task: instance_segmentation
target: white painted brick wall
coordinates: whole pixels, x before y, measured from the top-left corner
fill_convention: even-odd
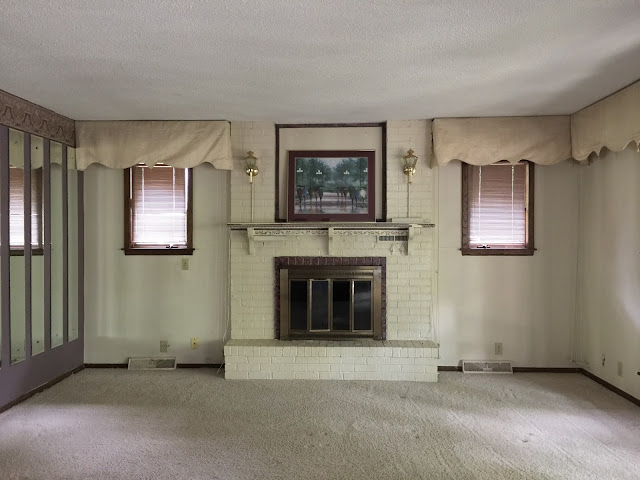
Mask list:
[[[348,236],[334,239],[335,256],[378,256],[387,258],[387,340],[427,340],[431,338],[431,273],[434,229],[426,228],[419,232],[411,243],[411,255],[406,255],[406,242],[379,242],[375,236]],[[328,256],[327,237],[314,236],[304,237],[286,237],[264,242],[256,242],[256,255],[249,255],[247,235],[245,231],[233,231],[231,237],[231,339],[271,339],[275,338],[274,257],[283,256]]]
[[[436,382],[438,377],[437,368],[438,348],[431,342],[406,342],[398,341],[374,342],[375,346],[366,342],[347,342],[350,346],[341,346],[344,342],[302,341],[282,342],[276,341],[232,340],[225,347],[225,379],[263,379],[366,380],[409,381]]]
[[[251,202],[249,178],[246,174],[244,158],[249,150],[253,151],[258,160],[259,175],[254,178],[254,222],[274,222],[275,190],[275,124],[266,122],[231,122],[231,138],[234,163],[234,168],[231,173],[231,222],[251,222]]]
[[[431,134],[431,120],[407,120],[403,121],[387,121],[387,215],[389,219],[412,217],[420,217],[432,223],[434,216],[434,177],[433,170],[429,168],[432,151]],[[402,169],[402,158],[406,153],[408,149],[413,149],[418,159],[416,170],[411,187],[409,216],[407,214],[407,178]]]
[[[431,318],[433,247],[434,229],[422,229],[411,244],[411,256],[406,253],[406,242],[378,242],[375,236],[346,236],[333,239],[333,256],[382,256],[387,258],[387,340],[427,340],[431,338]],[[256,242],[256,255],[249,255],[246,232],[234,231],[231,235],[231,339],[271,339],[275,338],[274,271],[274,256],[328,256],[327,238],[318,236],[288,237],[266,242]],[[428,167],[431,153],[431,122],[426,120],[390,121],[387,126],[387,205],[389,218],[407,217],[407,180],[402,171],[401,158],[410,147],[420,159],[411,188],[411,206],[409,216],[422,218],[429,222],[433,220],[434,206],[434,174]],[[254,222],[273,222],[275,207],[275,128],[273,123],[232,122],[231,129],[233,151],[236,168],[231,174],[231,222],[250,222],[250,187],[243,160],[247,150],[253,150],[259,159],[260,174],[255,180]]]

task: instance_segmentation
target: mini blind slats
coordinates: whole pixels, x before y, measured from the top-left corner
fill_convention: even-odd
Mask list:
[[[144,166],[136,166],[131,169],[132,229],[132,246],[144,247],[172,246],[181,247],[187,246],[187,187],[189,180],[187,169],[179,169],[166,166],[156,166],[152,168]]]
[[[11,248],[23,248],[25,244],[24,239],[24,169],[11,167],[10,170],[10,200],[9,204],[10,228],[10,244]],[[36,169],[31,171],[31,243],[32,247],[42,247],[42,234],[41,230],[43,205],[42,207],[42,169]]]
[[[469,239],[471,247],[487,246],[524,247],[526,243],[527,189],[527,163],[520,163],[515,165],[507,164],[497,164],[479,167],[473,165],[471,174],[470,211],[469,225],[470,231]]]

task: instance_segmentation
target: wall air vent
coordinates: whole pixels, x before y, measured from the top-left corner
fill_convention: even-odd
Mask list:
[[[176,366],[176,357],[129,357],[128,368],[130,370],[175,370]]]
[[[513,372],[511,361],[503,361],[481,360],[480,361],[474,360],[462,360],[462,367],[463,373],[483,373],[506,374],[512,374]]]
[[[407,242],[409,238],[405,235],[385,235],[381,236],[378,236],[378,241],[385,242],[395,242],[393,241]]]

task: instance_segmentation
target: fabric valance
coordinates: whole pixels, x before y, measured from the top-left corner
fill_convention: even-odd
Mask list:
[[[434,119],[433,124],[434,164],[444,165],[456,159],[472,165],[487,165],[504,159],[514,164],[522,160],[528,160],[534,163],[546,165],[555,164],[571,158],[571,124],[569,116],[540,116],[538,117],[495,117],[473,118],[454,118]]]
[[[111,168],[124,169],[140,163],[151,166],[161,162],[178,168],[191,168],[203,163],[211,163],[215,168],[231,170],[233,166],[229,122],[223,121],[78,121],[76,125],[76,156],[78,169],[83,170],[93,163],[98,163]]]
[[[583,161],[593,152],[599,154],[603,146],[614,152],[624,150],[631,141],[640,144],[640,82],[636,82],[628,87],[587,107],[571,116],[573,157],[577,160]]]

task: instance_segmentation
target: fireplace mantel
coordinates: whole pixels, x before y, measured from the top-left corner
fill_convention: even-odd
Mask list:
[[[328,222],[320,223],[280,222],[278,223],[229,223],[228,226],[231,231],[246,231],[249,245],[249,255],[255,255],[255,242],[275,241],[294,236],[323,236],[327,238],[328,255],[333,255],[333,239],[337,237],[365,235],[383,237],[402,237],[402,241],[407,241],[407,256],[411,251],[411,241],[425,229],[436,227],[430,223],[402,223],[388,222],[354,223],[336,223]]]

